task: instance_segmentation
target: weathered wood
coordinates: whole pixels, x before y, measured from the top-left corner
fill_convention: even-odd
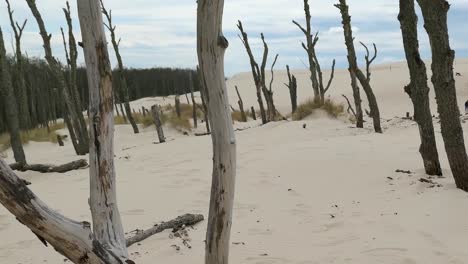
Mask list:
[[[242,123],[243,122],[247,122],[247,118],[246,114],[244,110],[243,103],[243,101],[239,92],[237,85],[235,87],[237,95],[238,95],[238,103],[241,114]]]
[[[116,263],[129,263],[123,228],[116,198],[116,178],[114,162],[114,117],[113,112],[114,100],[112,81],[112,70],[110,64],[106,38],[99,3],[95,0],[81,0],[77,3],[83,43],[83,47],[88,81],[90,104],[89,110],[90,120],[90,153],[89,157],[90,167],[90,197],[89,202],[93,223],[94,240],[106,246],[120,262]]]
[[[455,56],[455,51],[451,49],[450,45],[447,21],[447,17],[450,6],[448,2],[444,0],[417,0],[421,8],[424,20],[424,26],[429,37],[432,54],[432,82],[434,87],[440,120],[442,136],[451,170],[457,187],[468,192],[468,157],[466,152],[462,126],[460,120],[460,112],[458,104],[455,83],[453,67]]]
[[[288,64],[286,67],[287,68],[287,72],[289,83],[284,85],[289,88],[291,102],[292,112],[293,113],[296,111],[297,107],[297,80],[295,76],[290,73],[290,69]]]
[[[192,226],[204,220],[204,215],[185,214],[167,222],[163,222],[159,224],[157,224],[150,228],[146,230],[137,230],[137,233],[131,237],[126,239],[126,246],[129,247],[150,237],[158,233],[160,233],[168,229],[177,230],[187,226]]]
[[[120,38],[117,42],[116,35],[116,27],[113,23],[112,18],[112,11],[107,11],[102,0],[100,0],[102,12],[106,18],[108,24],[104,24],[109,31],[111,37],[111,41],[115,54],[117,60],[119,77],[120,85],[119,84],[120,90],[120,99],[124,101],[122,102],[126,113],[126,117],[130,123],[132,127],[135,134],[139,134],[139,129],[136,123],[132,114],[132,110],[130,104],[130,98],[129,94],[127,81],[124,74],[124,67],[122,58],[120,52]]]
[[[12,83],[9,66],[8,65],[4,43],[3,34],[1,27],[0,30],[0,95],[4,98],[3,103],[0,107],[3,107],[5,113],[10,135],[10,140],[12,148],[14,155],[15,161],[22,164],[26,164],[26,158],[21,141],[20,128],[16,98],[15,99]]]
[[[348,98],[348,97],[343,94],[341,95],[346,99],[348,106],[347,112],[350,114],[351,114],[351,112],[356,119],[356,113],[351,104],[349,99]]]
[[[339,4],[335,5],[340,11],[342,18],[342,23],[344,31],[345,41],[346,47],[347,45],[348,55],[349,71],[351,79],[351,85],[353,92],[354,102],[355,106],[356,126],[359,128],[363,128],[364,123],[363,118],[362,103],[358,84],[357,83],[357,78],[355,69],[357,69],[357,61],[356,54],[353,42],[354,40],[352,33],[351,22],[351,18],[349,14],[349,8],[347,5],[345,0],[340,0]]]
[[[418,28],[417,29],[418,19],[415,9],[415,0],[400,0],[400,12],[398,18],[400,22],[406,58],[410,74],[411,81],[404,89],[411,99],[414,107],[414,118],[419,127],[421,143],[419,150],[423,160],[426,174],[431,175],[442,175],[442,174],[436,142],[429,97],[429,89],[427,81],[427,72],[425,64],[420,55],[419,49]],[[406,116],[409,117],[409,112]]]
[[[42,173],[63,173],[75,170],[83,169],[88,167],[88,163],[85,159],[81,159],[79,160],[70,162],[62,165],[40,164],[27,164],[23,165],[19,163],[10,164],[11,169],[21,171],[34,171]]]
[[[189,84],[191,96],[192,104],[192,116],[194,124],[194,128],[197,128],[198,126],[197,109],[197,104],[195,100],[194,93],[193,80],[192,73],[190,70],[189,77]]]
[[[236,142],[229,105],[228,94],[226,86],[224,68],[224,56],[228,43],[222,32],[222,17],[224,5],[224,0],[213,1],[209,0],[198,0],[197,21],[197,49],[201,80],[205,86],[209,117],[212,129],[213,155],[213,168],[209,215],[208,220],[206,240],[205,259],[205,264],[228,264],[230,240],[236,171]]]
[[[155,124],[158,136],[159,142],[159,143],[163,143],[167,140],[166,139],[164,135],[163,127],[161,119],[161,109],[159,105],[154,105],[151,107],[153,119]]]
[[[310,78],[312,83],[312,87],[314,92],[314,99],[317,99],[321,98],[319,84],[318,80],[317,75],[316,63],[314,59],[315,53],[315,47],[317,43],[318,39],[317,35],[314,36],[312,32],[310,7],[308,1],[309,0],[304,0],[304,8],[306,23],[306,28],[302,27],[299,23],[293,20],[292,22],[303,32],[306,38],[306,43],[302,43],[302,46],[307,53],[308,57],[309,64]]]
[[[269,123],[265,109],[262,96],[262,86],[263,88],[262,81],[261,72],[258,64],[255,59],[251,50],[247,33],[244,31],[243,26],[241,21],[239,20],[237,26],[241,34],[240,38],[246,50],[250,60],[251,69],[256,89],[257,100],[259,105],[260,112],[260,116],[263,124]]]
[[[253,119],[253,120],[257,120],[256,113],[254,108],[252,105],[251,110],[251,115]]]
[[[181,96],[177,95],[175,97],[175,107],[176,113],[178,118],[181,118],[181,112],[180,101],[180,97]]]

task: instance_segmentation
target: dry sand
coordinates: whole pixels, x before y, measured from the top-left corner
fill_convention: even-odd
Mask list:
[[[235,126],[252,128],[237,133],[238,147],[238,173],[232,234],[231,263],[380,263],[384,264],[441,263],[468,263],[468,251],[466,247],[468,236],[468,194],[455,188],[445,155],[438,125],[437,136],[445,178],[435,180],[441,187],[419,182],[424,173],[418,150],[419,139],[417,126],[412,122],[393,117],[412,112],[411,102],[402,87],[409,81],[405,64],[379,65],[373,71],[372,82],[381,107],[385,130],[383,135],[373,134],[370,128],[356,129],[344,121],[330,119],[319,115],[302,122],[277,122],[260,127],[253,121]],[[174,131],[166,131],[172,141],[159,145],[150,144],[157,139],[154,129],[148,128],[138,135],[133,135],[129,125],[120,125],[115,128],[116,161],[119,205],[126,231],[143,228],[188,212],[207,215],[211,177],[211,137],[182,136]],[[81,170],[62,174],[20,173],[20,176],[32,182],[31,188],[51,207],[74,219],[89,220],[90,214],[87,202],[89,193],[88,170]],[[190,263],[203,263],[206,221],[189,230],[191,249],[184,246],[179,238],[170,238],[169,230],[130,248],[134,261],[142,264],[165,263],[169,264]],[[0,263],[64,263],[64,258],[50,248],[46,248],[29,230],[21,225],[4,208],[0,208]],[[25,147],[30,162],[63,163],[76,159],[70,143],[66,141],[66,147],[62,148],[49,143],[31,143]],[[238,84],[246,106],[256,105],[255,93],[250,73],[242,73],[231,78],[228,82],[231,104],[238,106],[233,86]],[[282,83],[286,82],[285,72],[276,72],[275,97],[279,110],[285,113],[289,110],[289,93]],[[455,69],[465,77],[456,77],[460,107],[468,97],[468,60],[459,60]],[[351,95],[347,70],[339,70],[330,92],[331,96],[341,101],[341,93]],[[300,101],[312,94],[306,71],[294,71],[298,78]],[[162,98],[147,98],[132,103],[132,107],[150,106],[154,101],[163,102]],[[413,174],[395,173],[396,169],[412,170]],[[12,155],[9,151],[7,160],[11,161]],[[164,101],[172,104],[171,97]],[[467,123],[462,126],[468,131]]]

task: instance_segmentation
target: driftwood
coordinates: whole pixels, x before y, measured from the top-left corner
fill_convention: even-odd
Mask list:
[[[28,164],[14,163],[9,165],[12,170],[25,171],[34,171],[42,173],[63,173],[74,170],[83,169],[88,167],[88,163],[85,159],[81,159],[79,160],[73,161],[62,165],[54,166],[56,165],[46,164]]]
[[[156,225],[149,229],[145,230],[137,230],[136,235],[127,239],[126,242],[127,247],[129,247],[136,243],[140,242],[156,234],[168,229],[172,229],[176,231],[185,226],[192,226],[204,220],[204,215],[185,214],[174,219],[170,221],[161,223]]]

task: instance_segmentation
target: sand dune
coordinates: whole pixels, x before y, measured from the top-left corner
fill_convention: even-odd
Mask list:
[[[468,194],[456,189],[446,159],[438,125],[436,131],[445,179],[436,179],[437,185],[419,182],[424,172],[418,151],[419,139],[417,126],[412,122],[393,117],[412,112],[412,104],[402,88],[409,81],[405,63],[375,66],[372,81],[381,109],[385,131],[383,135],[374,134],[370,128],[356,129],[349,123],[320,116],[301,122],[278,122],[259,127],[255,121],[235,125],[250,128],[236,133],[238,144],[238,174],[232,236],[231,263],[293,263],[297,264],[320,263],[380,263],[384,264],[405,263],[468,263],[468,252],[465,245],[468,235]],[[172,141],[159,145],[150,144],[157,138],[154,128],[148,128],[138,135],[133,135],[130,125],[120,125],[115,128],[116,160],[119,205],[126,231],[144,228],[187,212],[207,215],[211,177],[211,137],[183,136],[174,131],[167,132]],[[88,170],[82,170],[61,174],[39,174],[31,172],[20,173],[20,176],[32,182],[31,188],[47,203],[69,217],[82,220],[91,219],[87,201],[89,193]],[[170,232],[164,232],[130,248],[133,259],[140,264],[165,263],[203,263],[206,221],[189,230],[191,249],[184,246],[179,238],[170,238]],[[0,263],[64,263],[64,258],[49,248],[45,248],[31,232],[16,221],[4,208],[0,210]],[[49,143],[31,143],[24,148],[31,161],[61,163],[76,159],[71,145],[68,141],[64,149]],[[250,73],[243,73],[232,77],[228,82],[231,105],[237,106],[234,85],[238,85],[246,106],[256,106],[255,91]],[[278,70],[274,87],[276,104],[282,113],[289,112],[289,93],[283,83],[287,81],[285,72]],[[468,97],[468,60],[458,60],[455,69],[464,76],[457,77],[458,97],[460,108]],[[348,71],[338,69],[335,81],[329,93],[331,97],[341,101],[341,93],[351,95]],[[307,71],[294,71],[298,79],[300,102],[312,94]],[[132,103],[132,107],[150,106],[155,103],[173,103],[172,98],[145,98]],[[412,170],[413,174],[395,173],[396,169]],[[13,154],[7,152],[9,162]],[[465,133],[468,127],[464,122]]]

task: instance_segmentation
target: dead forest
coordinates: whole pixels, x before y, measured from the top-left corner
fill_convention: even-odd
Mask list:
[[[205,264],[227,264],[232,257],[232,247],[241,245],[239,232],[230,232],[236,224],[236,211],[247,207],[252,215],[265,209],[247,204],[236,206],[238,177],[250,177],[243,166],[255,166],[254,162],[245,162],[246,148],[240,142],[247,131],[255,139],[258,129],[271,129],[271,135],[280,124],[295,124],[301,133],[309,133],[313,114],[319,112],[345,125],[335,130],[356,136],[367,132],[371,140],[385,138],[391,129],[384,106],[386,98],[379,96],[381,80],[377,78],[376,65],[380,60],[379,47],[376,43],[364,43],[355,30],[353,0],[340,0],[330,3],[339,19],[334,26],[340,28],[341,44],[345,57],[325,60],[326,47],[320,44],[322,39],[314,18],[314,1],[300,0],[302,17],[292,17],[288,24],[301,35],[302,40],[295,44],[305,62],[302,72],[282,62],[283,54],[271,52],[276,43],[266,29],[258,35],[258,25],[235,18],[234,33],[223,34],[224,0],[198,0],[196,10],[195,43],[193,49],[197,62],[192,68],[134,68],[127,62],[121,37],[121,22],[109,7],[110,0],[79,0],[71,4],[61,0],[63,8],[61,34],[52,34],[40,0],[1,0],[7,8],[0,10],[10,23],[0,25],[0,202],[17,221],[14,225],[25,225],[30,231],[31,237],[36,238],[72,263],[83,264],[139,263],[129,248],[143,245],[149,238],[171,229],[171,235],[199,224],[206,226],[204,259]],[[399,23],[402,40],[401,52],[405,59],[403,66],[409,77],[404,87],[394,87],[398,94],[404,94],[413,109],[405,116],[392,118],[402,122],[411,122],[417,129],[418,141],[412,140],[413,147],[418,147],[419,164],[412,164],[414,171],[421,167],[427,182],[447,176],[460,192],[468,192],[468,160],[463,131],[465,122],[457,95],[458,80],[454,68],[456,59],[449,28],[450,0],[399,0],[399,15],[393,19]],[[182,140],[184,151],[203,155],[203,151],[188,139],[203,140],[208,137],[210,172],[209,183],[204,190],[209,196],[205,216],[197,210],[178,211],[179,217],[154,225],[155,219],[147,219],[149,229],[125,230],[124,216],[117,198],[117,182],[121,174],[118,169],[125,162],[133,160],[130,156],[120,157],[121,140],[131,140],[129,149],[148,144],[157,154],[163,150],[175,168],[180,165],[171,154],[171,144]],[[64,176],[77,171],[89,172],[88,209],[91,219],[70,219],[57,208],[52,208],[33,191],[34,184],[23,178],[26,172]],[[225,70],[225,55],[235,42],[240,45],[247,67],[243,76],[249,82],[230,82]],[[36,161],[38,152],[28,152],[30,142],[48,143],[62,150],[69,146],[66,163],[51,160],[46,164]],[[32,24],[36,25],[41,39],[42,57],[29,57],[23,43],[25,33]],[[27,20],[18,21],[14,12],[18,1],[25,2],[30,12]],[[424,58],[421,46],[421,24],[429,40],[430,58]],[[287,134],[269,145],[278,144],[278,152],[288,152],[282,144],[291,140]],[[55,55],[60,51],[53,49],[53,41],[61,43],[66,56],[64,61]],[[300,154],[315,162],[322,149],[318,147],[310,153]],[[287,108],[282,107],[280,94],[286,91]],[[283,153],[272,161],[280,164],[288,156]],[[146,164],[156,170],[160,165],[157,160]],[[11,30],[12,52],[8,52],[8,35]],[[294,194],[297,189],[288,182],[288,194]],[[333,90],[337,86],[345,86],[347,94]],[[139,140],[151,132],[151,139],[141,144]],[[326,218],[338,218],[338,213],[325,213]],[[257,225],[269,225],[257,215]],[[129,135],[122,136],[122,126],[126,126]],[[257,147],[254,151],[266,151],[267,145]],[[41,155],[47,156],[49,149],[44,147]],[[280,172],[271,177],[281,181]],[[135,177],[139,176],[139,168],[135,167]],[[338,83],[344,76],[347,83]],[[353,174],[358,183],[358,171]],[[182,162],[193,165],[189,159]],[[270,138],[269,134],[257,137]]]

